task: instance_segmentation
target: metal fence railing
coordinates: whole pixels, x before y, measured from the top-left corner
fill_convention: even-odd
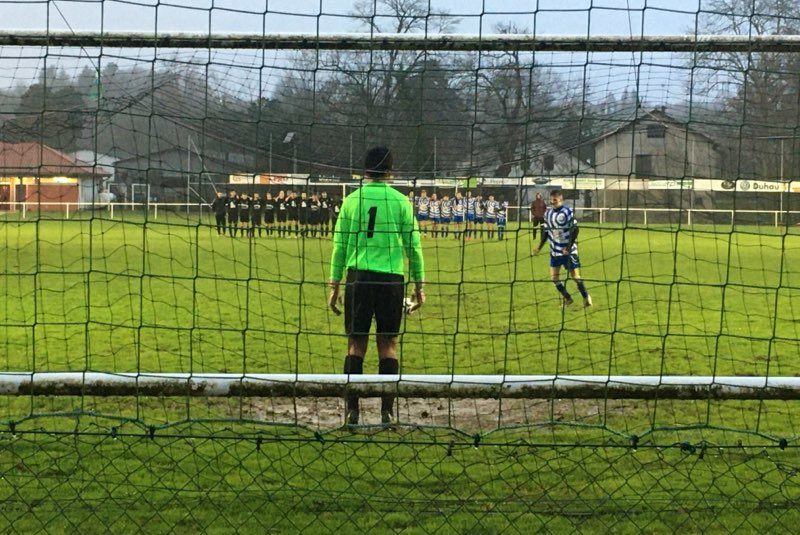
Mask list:
[[[685,225],[704,224],[769,224],[776,227],[791,224],[800,224],[800,211],[794,210],[715,209],[703,208],[603,207],[575,207],[578,219],[588,221],[595,221],[600,224],[613,223],[638,224],[644,225],[655,224],[681,224]],[[207,203],[122,202],[104,203],[82,202],[5,202],[0,205],[0,212],[17,213],[25,220],[33,214],[49,213],[53,214],[60,213],[67,219],[79,212],[88,211],[102,211],[107,213],[109,218],[113,219],[122,211],[138,211],[145,212],[154,219],[169,213],[210,214],[210,207]],[[530,221],[530,213],[527,206],[509,206],[508,222]]]

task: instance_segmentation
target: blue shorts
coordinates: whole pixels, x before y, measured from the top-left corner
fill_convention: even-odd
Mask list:
[[[565,267],[569,271],[582,267],[581,266],[579,258],[577,254],[564,255],[554,256],[551,253],[550,260],[550,266],[554,268],[557,267]]]
[[[462,223],[463,221],[463,216],[456,216],[453,218],[453,222],[456,223]]]
[[[428,214],[426,214],[418,213],[416,217],[417,217],[417,221],[427,221],[428,219]]]
[[[440,223],[441,222],[441,218],[439,217],[431,217],[431,221],[436,224]]]
[[[506,225],[506,219],[498,219],[497,224],[499,225],[497,226],[501,226],[505,227]]]
[[[486,223],[489,224],[495,224],[496,222],[496,218],[486,218]]]
[[[471,221],[470,222],[475,220],[475,214],[473,213],[467,213],[466,217],[467,221]]]
[[[441,219],[440,217],[439,223],[445,224],[449,224],[451,222],[451,218],[447,217],[442,217]]]
[[[476,224],[482,224],[483,222],[483,218],[481,217],[475,217],[474,222]]]

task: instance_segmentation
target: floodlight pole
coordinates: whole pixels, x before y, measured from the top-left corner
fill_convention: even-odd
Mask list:
[[[189,208],[190,202],[191,178],[191,147],[192,139],[191,135],[188,135],[187,140],[187,176],[186,199],[186,210],[187,216],[189,215],[190,207]]]
[[[434,180],[436,179],[437,169],[437,147],[438,141],[437,136],[434,136],[433,151],[433,175]]]
[[[780,173],[781,189],[779,193],[780,195],[780,222],[783,223],[784,211],[784,148],[785,138],[780,138]]]

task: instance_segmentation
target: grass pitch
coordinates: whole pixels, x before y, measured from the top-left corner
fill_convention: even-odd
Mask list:
[[[433,427],[357,431],[265,424],[297,422],[297,411],[284,415],[267,410],[271,400],[99,399],[0,399],[3,488],[0,522],[7,531],[207,531],[446,533],[556,532],[789,531],[800,522],[796,406],[785,402],[541,402],[505,407],[527,425],[507,428],[500,419],[475,439],[469,426],[446,418]],[[584,276],[596,306],[563,310],[549,277],[546,254],[532,259],[530,230],[511,228],[504,240],[425,239],[429,303],[404,323],[401,361],[403,373],[795,375],[800,371],[800,238],[794,230],[750,227],[630,227],[583,224],[579,243]],[[341,319],[325,309],[330,244],[325,239],[218,237],[208,221],[188,220],[174,215],[150,221],[129,213],[115,220],[83,214],[73,219],[7,219],[0,223],[0,363],[5,371],[221,372],[339,373],[346,348]],[[438,401],[444,416],[484,410],[480,404],[460,408]],[[377,358],[367,358],[366,372],[377,372]]]

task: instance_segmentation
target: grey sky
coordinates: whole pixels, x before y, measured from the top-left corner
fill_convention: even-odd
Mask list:
[[[0,29],[63,30],[69,29],[57,10],[61,11],[74,30],[139,31],[180,31],[261,32],[265,24],[267,32],[330,32],[355,31],[355,24],[346,17],[352,9],[352,2],[340,0],[184,0],[89,1],[53,0],[45,3],[0,2]],[[680,34],[693,27],[699,4],[698,0],[521,0],[430,0],[432,13],[446,11],[460,16],[461,22],[457,31],[467,33],[492,32],[495,23],[512,21],[544,34],[641,34]]]
[[[357,31],[358,23],[348,16],[354,2],[342,0],[120,0],[60,0],[41,3],[4,2],[0,0],[0,30],[43,30],[177,32],[329,32]],[[692,33],[700,6],[697,0],[429,0],[433,13],[449,12],[461,20],[454,31],[461,33],[494,33],[496,24],[510,22],[539,34],[607,35],[676,34]],[[604,94],[636,90],[638,77],[639,92],[649,101],[685,100],[683,60],[673,55],[593,54],[587,64],[585,54],[539,54],[536,61],[552,66],[573,87],[581,87],[584,74],[588,77],[595,98]],[[211,60],[216,72],[221,73],[222,85],[243,87],[268,93],[285,66],[279,53],[269,52],[262,58],[260,53],[244,51],[214,51]],[[43,49],[16,49],[8,47],[0,50],[0,86],[29,85],[45,62]],[[75,60],[78,50],[49,50],[47,63],[74,72],[88,64],[88,60]],[[145,62],[152,60],[152,50],[105,51]],[[202,66],[208,61],[208,51],[182,51],[181,57]],[[265,65],[266,88],[258,77],[258,69]],[[162,51],[160,58],[175,57],[176,51]],[[241,67],[236,73],[227,63]],[[112,57],[101,61],[121,61]]]

